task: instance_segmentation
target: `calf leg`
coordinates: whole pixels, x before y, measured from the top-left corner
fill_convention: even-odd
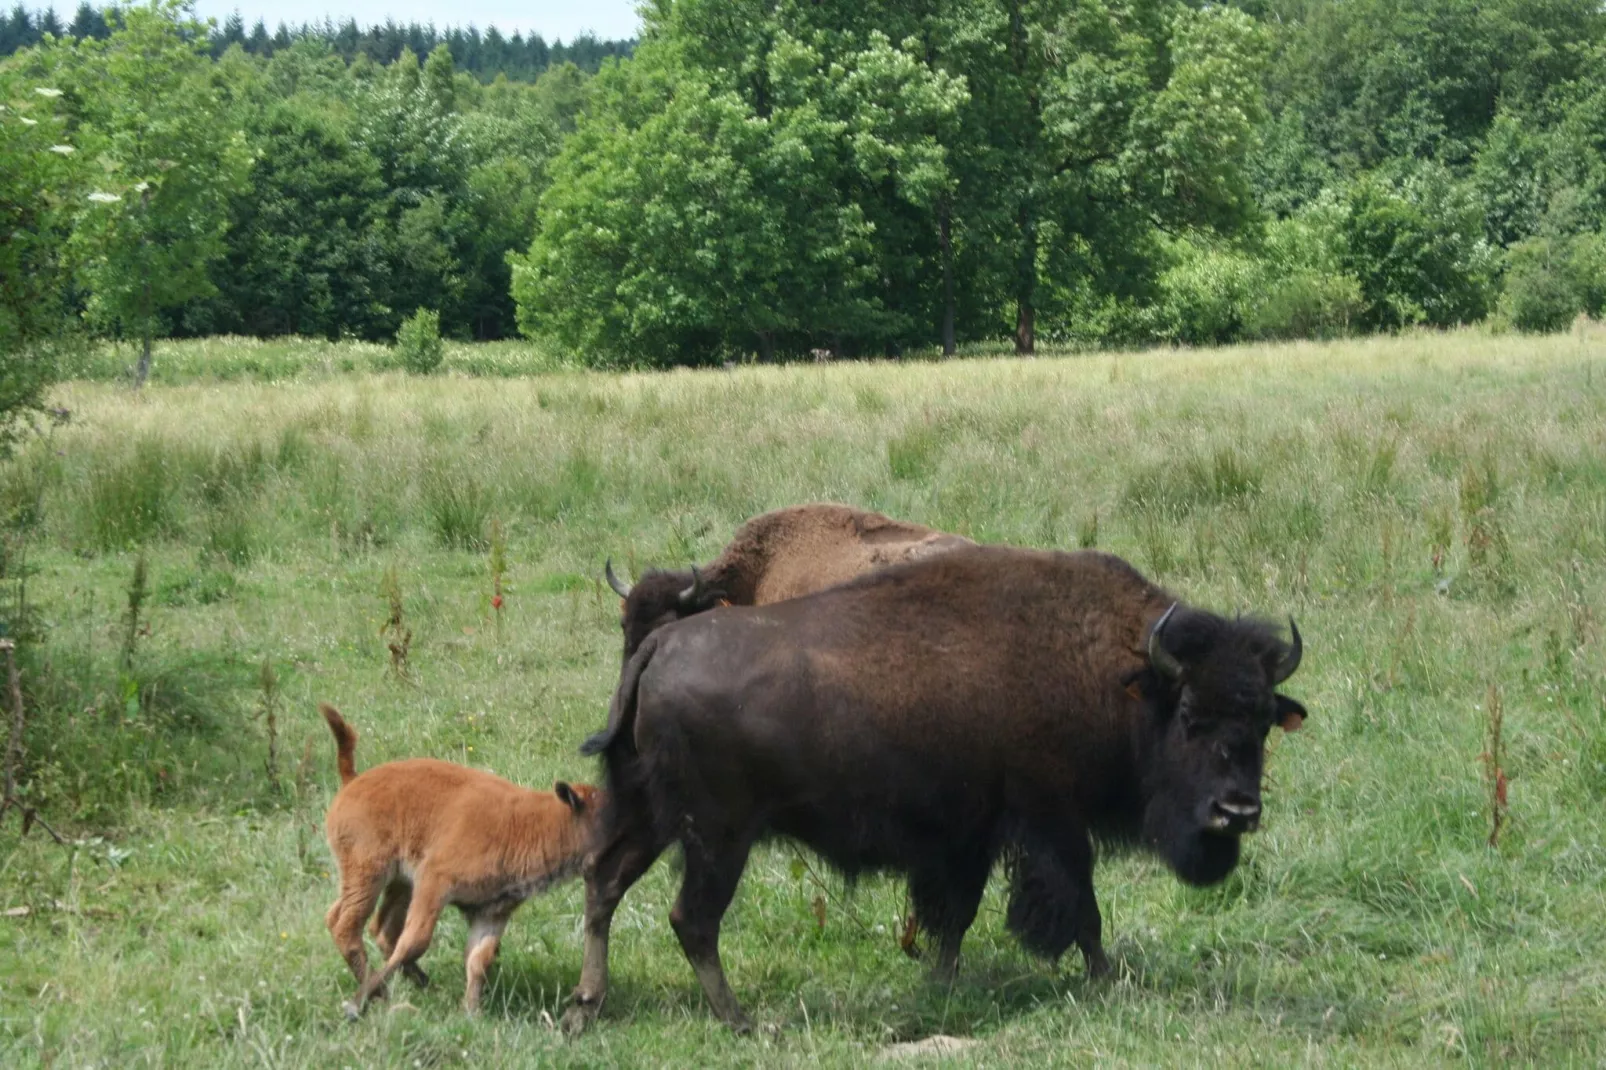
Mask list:
[[[718,940],[722,918],[730,903],[745,867],[751,841],[736,839],[711,850],[702,844],[685,846],[685,868],[681,891],[670,914],[671,924],[716,1016],[740,1034],[749,1032],[753,1026],[729,988],[718,952]]]
[[[962,939],[975,918],[991,867],[991,859],[983,850],[950,855],[942,864],[918,871],[911,875],[909,888],[919,926],[933,933],[937,942],[937,954],[931,970],[931,978],[934,982],[946,984],[955,980]]]
[[[339,952],[360,985],[366,982],[370,973],[367,952],[363,943],[363,928],[378,899],[385,875],[383,868],[348,864],[340,868],[341,888],[339,896],[326,915],[326,925]]]
[[[465,951],[466,984],[463,1009],[470,1014],[477,1013],[488,967],[497,955],[501,937],[511,914],[510,910],[485,910],[470,916],[469,931]]]
[[[374,919],[371,930],[383,957],[389,958],[403,930],[412,895],[412,888],[409,882],[397,879],[387,886]],[[418,987],[425,988],[430,983],[427,974],[413,962],[404,962],[401,968],[405,976]]]
[[[624,894],[650,867],[666,846],[654,835],[649,823],[630,819],[615,810],[605,840],[586,862],[584,876],[586,890],[583,963],[580,980],[571,997],[571,1004],[563,1016],[563,1029],[571,1036],[583,1031],[595,1018],[605,998],[608,984],[608,949],[612,916]],[[607,805],[617,808],[624,800],[617,800]]]
[[[391,953],[381,969],[370,974],[359,987],[356,997],[344,1006],[348,1017],[354,1019],[360,1015],[367,1002],[395,970],[406,962],[412,962],[424,954],[430,945],[438,916],[445,903],[447,887],[426,874],[420,874],[414,888],[404,927]]]

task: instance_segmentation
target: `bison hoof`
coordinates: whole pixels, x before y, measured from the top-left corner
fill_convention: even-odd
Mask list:
[[[1088,956],[1086,964],[1086,975],[1089,981],[1108,981],[1112,975],[1112,968],[1108,960],[1101,951],[1094,955]]]

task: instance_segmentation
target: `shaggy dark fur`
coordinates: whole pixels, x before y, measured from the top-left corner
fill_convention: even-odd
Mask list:
[[[587,960],[577,1003],[596,1005],[608,920],[621,895],[671,842],[682,845],[686,871],[671,921],[718,1015],[735,1026],[745,1021],[718,965],[717,931],[754,841],[771,834],[801,841],[846,875],[879,870],[906,874],[918,919],[938,940],[937,972],[950,976],[992,867],[1002,855],[1011,867],[1010,928],[1031,951],[1054,957],[1076,943],[1094,974],[1107,970],[1094,891],[1092,835],[1141,843],[1190,884],[1217,882],[1236,865],[1240,836],[1257,825],[1265,737],[1274,724],[1295,727],[1305,711],[1273,689],[1295,662],[1270,626],[1178,606],[1167,618],[1157,656],[1150,658],[1150,633],[1175,600],[1118,558],[1095,552],[1067,554],[979,546],[881,570],[817,594],[767,606],[718,609],[654,630],[624,667],[605,731],[585,741],[584,754],[603,754],[612,798],[588,869]]]

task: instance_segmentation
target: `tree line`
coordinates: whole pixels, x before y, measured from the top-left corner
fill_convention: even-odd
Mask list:
[[[269,57],[301,40],[321,41],[349,64],[360,54],[374,62],[387,65],[399,59],[405,48],[422,57],[443,43],[452,56],[456,68],[489,83],[499,74],[514,80],[529,81],[551,67],[572,64],[588,73],[595,73],[605,59],[629,56],[634,41],[602,40],[585,33],[566,44],[560,40],[549,43],[540,35],[504,34],[493,25],[482,31],[473,24],[439,30],[434,24],[396,23],[393,19],[361,29],[355,19],[291,25],[281,21],[271,33],[266,20],[258,19],[248,31],[238,11],[205,31],[209,52],[215,60],[235,44],[251,55]],[[81,2],[70,22],[63,24],[53,7],[33,12],[18,3],[0,23],[0,57],[41,44],[46,36],[104,40],[111,35],[116,13]]]
[[[1557,329],[1606,301],[1606,20],[1594,0],[902,0],[652,0],[629,58],[554,65],[530,80],[475,77],[446,37],[390,27],[371,50],[319,31],[257,48],[239,26],[197,24],[175,0],[101,11],[107,31],[46,38],[0,63],[0,151],[12,165],[0,179],[0,225],[16,236],[1,254],[0,341],[47,347],[67,324],[122,338],[227,332],[388,339],[415,309],[433,309],[449,336],[547,338],[597,363],[676,364],[830,351],[843,357],[954,349],[967,342],[1101,346],[1320,336],[1494,320],[1525,330]]]

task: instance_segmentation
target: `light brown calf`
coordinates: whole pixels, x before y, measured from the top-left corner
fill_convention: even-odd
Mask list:
[[[343,1004],[347,1017],[359,1017],[369,997],[384,996],[386,979],[398,968],[421,987],[429,981],[416,962],[428,950],[439,914],[448,903],[457,906],[470,924],[464,959],[467,977],[464,1007],[471,1014],[477,1009],[486,971],[512,912],[527,898],[578,872],[602,793],[589,785],[557,782],[553,793],[532,791],[485,772],[434,759],[402,760],[378,766],[358,776],[353,758],[357,735],[332,705],[319,706],[335,737],[341,786],[326,815],[326,835],[340,872],[341,891],[325,918],[332,937],[360,985],[354,999]],[[373,935],[387,961],[380,970],[371,970],[361,934],[371,913]]]

